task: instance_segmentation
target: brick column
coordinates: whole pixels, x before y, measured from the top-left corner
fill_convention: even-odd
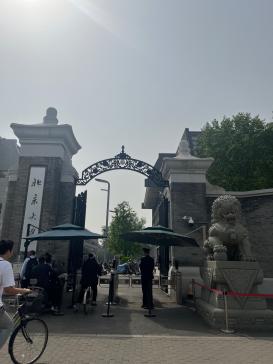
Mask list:
[[[165,194],[168,195],[170,210],[170,220],[169,227],[178,233],[185,234],[191,232],[201,226],[203,222],[207,221],[206,186],[206,171],[214,160],[211,158],[198,158],[190,155],[188,148],[184,145],[182,140],[176,156],[171,158],[164,158],[161,169],[164,179],[169,180],[169,191],[165,191]],[[187,265],[195,265],[200,262],[201,254],[201,250],[197,248],[190,248],[172,247],[172,260],[177,260],[180,264]],[[202,228],[191,236],[196,239],[201,247],[203,242]],[[189,217],[193,220],[195,224],[189,224]]]
[[[71,126],[66,124],[58,125],[57,112],[54,108],[49,108],[41,124],[30,125],[12,124],[11,126],[15,134],[19,139],[21,145],[19,153],[20,155],[17,173],[9,182],[7,199],[2,232],[2,238],[11,239],[15,241],[15,255],[19,253],[23,231],[30,174],[31,169],[35,167],[45,167],[45,176],[44,180],[40,215],[37,219],[39,228],[46,230],[56,225],[67,223],[71,223],[73,218],[73,208],[75,193],[75,178],[77,174],[75,170],[72,166],[72,157],[80,148],[74,135]],[[40,241],[37,246],[38,255],[48,251],[59,257],[61,257],[65,263],[68,251],[68,243],[60,241]],[[33,223],[35,226],[35,219]]]

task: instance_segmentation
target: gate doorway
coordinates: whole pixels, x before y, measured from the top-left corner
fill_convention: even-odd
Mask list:
[[[157,188],[161,192],[169,185],[168,181],[164,180],[160,171],[151,165],[141,160],[133,158],[125,152],[124,146],[122,146],[120,153],[111,158],[98,161],[99,162],[94,163],[82,171],[81,178],[76,180],[76,186],[84,186],[104,172],[116,170],[128,170],[142,174],[146,177],[144,187]],[[87,191],[84,192],[75,197],[74,219],[74,223],[78,225],[85,226],[86,209]],[[169,247],[159,247],[159,258],[160,274],[165,277],[168,276],[169,266]],[[169,227],[169,201],[164,197],[160,206],[159,224],[166,227]],[[72,260],[71,262],[73,265],[73,254],[69,254]],[[83,254],[79,250],[76,255]]]

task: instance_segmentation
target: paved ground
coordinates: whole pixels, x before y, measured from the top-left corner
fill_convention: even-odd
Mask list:
[[[43,364],[57,364],[61,363],[76,364],[103,363],[107,364],[144,363],[181,363],[190,364],[208,363],[235,364],[240,363],[271,364],[273,360],[272,332],[259,332],[238,333],[228,336],[216,330],[209,328],[192,309],[177,305],[158,289],[154,290],[156,318],[144,317],[145,310],[141,309],[141,293],[139,288],[126,287],[119,287],[119,293],[121,300],[119,305],[111,307],[111,311],[115,316],[111,318],[102,318],[101,313],[106,312],[105,299],[107,292],[105,288],[99,288],[99,305],[93,308],[87,317],[81,311],[74,315],[69,309],[65,309],[65,316],[57,317],[45,315],[44,317],[49,327],[50,334],[48,346],[44,354],[38,363]],[[11,363],[5,346],[0,352],[0,364],[6,364]]]

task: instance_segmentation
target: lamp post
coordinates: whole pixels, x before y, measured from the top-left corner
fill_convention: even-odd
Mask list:
[[[107,185],[107,189],[102,189],[102,190],[107,192],[107,200],[106,217],[106,236],[108,236],[108,229],[109,213],[109,209],[110,193],[110,182],[106,180],[97,178],[94,179],[98,182],[106,183]]]
[[[114,315],[109,313],[110,311],[110,304],[115,304],[114,300],[115,296],[115,292],[117,289],[118,282],[116,273],[113,271],[111,271],[111,278],[109,283],[109,287],[108,300],[107,305],[108,305],[106,314],[102,314],[102,317],[113,317]],[[107,198],[106,219],[106,240],[108,237],[108,231],[109,225],[108,227],[109,215],[109,211],[110,191],[110,182],[106,180],[97,178],[94,179],[98,182],[106,183],[107,185],[107,189],[102,189],[102,190],[107,192]],[[105,255],[105,250],[104,249],[104,253]],[[104,262],[105,260],[105,256],[104,257]],[[114,269],[116,268],[115,266]]]

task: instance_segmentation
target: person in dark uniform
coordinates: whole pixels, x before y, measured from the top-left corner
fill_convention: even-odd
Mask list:
[[[142,308],[146,308],[150,309],[154,308],[153,302],[152,285],[154,266],[154,259],[149,255],[151,250],[147,248],[143,248],[144,255],[141,259],[140,265],[139,266],[141,274],[141,281],[143,297],[143,303]]]
[[[52,272],[51,281],[51,290],[50,288],[51,293],[52,313],[55,315],[60,316],[64,314],[61,311],[62,302],[63,296],[63,290],[65,282],[64,273],[64,269],[63,265],[59,262],[55,261],[53,261],[53,263],[47,263],[47,265],[51,267]]]
[[[98,278],[101,274],[102,269],[101,268],[95,257],[91,252],[88,256],[88,258],[84,263],[82,267],[81,289],[80,290],[78,298],[78,303],[82,303],[84,295],[85,289],[90,286],[92,290],[92,305],[96,305],[97,292]],[[78,305],[74,305],[74,310],[78,310]]]
[[[47,295],[47,300],[49,299],[50,293],[50,285],[52,274],[52,269],[49,265],[45,263],[45,256],[44,258],[43,256],[39,258],[39,264],[33,267],[31,274],[31,278],[33,279],[33,278],[37,280],[36,284],[35,285],[44,289]]]

